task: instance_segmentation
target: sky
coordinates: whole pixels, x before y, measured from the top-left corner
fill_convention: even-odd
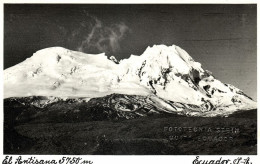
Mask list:
[[[148,46],[152,46],[156,44],[177,45],[187,51],[194,60],[201,63],[203,68],[212,72],[214,76],[222,82],[234,85],[243,91],[255,100],[257,95],[257,44],[256,5],[247,5],[249,4],[237,5],[229,4],[223,5],[187,4],[183,5],[171,4],[161,5],[157,4],[151,5],[146,4],[132,5],[84,4],[4,4],[4,69],[11,67],[25,60],[38,50],[49,47],[60,46],[73,50],[96,54],[104,52],[109,56],[113,55],[118,59],[123,59],[127,58],[132,54],[137,55],[141,55]]]

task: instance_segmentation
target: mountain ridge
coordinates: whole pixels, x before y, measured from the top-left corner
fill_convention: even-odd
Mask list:
[[[210,71],[202,69],[201,64],[194,61],[190,55],[184,50],[177,46],[173,45],[168,47],[164,45],[155,45],[152,47],[148,47],[141,56],[131,55],[128,59],[124,59],[118,62],[114,56],[110,59],[103,53],[96,55],[73,51],[60,47],[47,48],[36,52],[32,57],[27,59],[21,63],[4,70],[4,98],[17,97],[42,96],[50,97],[48,96],[64,98],[73,97],[75,98],[82,97],[89,99],[97,97],[102,97],[113,94],[136,95],[147,97],[152,97],[160,101],[156,102],[168,110],[174,110],[169,105],[168,101],[185,104],[192,104],[208,111],[219,110],[233,112],[237,110],[256,109],[256,103],[239,89],[229,84],[224,84],[215,78]]]

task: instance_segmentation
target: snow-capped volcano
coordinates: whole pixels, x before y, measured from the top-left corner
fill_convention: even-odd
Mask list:
[[[162,108],[168,112],[175,112],[184,108],[178,108],[175,103],[185,104],[200,107],[200,111],[212,111],[211,114],[215,112],[229,113],[238,110],[256,109],[256,102],[247,96],[240,90],[229,84],[224,84],[213,77],[211,72],[202,69],[201,64],[193,60],[188,53],[179,47],[174,45],[168,47],[164,45],[156,45],[146,49],[144,53],[140,56],[131,55],[130,59],[124,59],[119,62],[113,57],[109,59],[103,54],[93,55],[69,50],[64,48],[58,47],[47,48],[36,52],[32,57],[27,59],[21,63],[9,68],[4,71],[4,98],[15,97],[40,96],[50,96],[64,98],[76,98],[83,97],[88,98],[101,97],[115,93],[129,95],[136,95],[148,97],[153,104],[159,104]]]

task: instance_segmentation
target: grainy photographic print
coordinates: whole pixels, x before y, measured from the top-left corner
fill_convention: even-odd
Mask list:
[[[252,4],[4,4],[4,95],[3,99],[4,127],[4,154],[57,155],[257,155],[257,149],[257,31],[257,4]]]

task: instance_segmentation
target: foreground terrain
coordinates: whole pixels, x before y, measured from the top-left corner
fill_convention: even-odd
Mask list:
[[[118,113],[110,111],[110,108],[86,107],[84,111],[72,101],[70,105],[74,110],[66,108],[59,104],[59,109],[56,105],[48,108],[36,108],[35,106],[17,103],[16,101],[4,100],[4,154],[100,154],[104,155],[113,154],[119,155],[123,154],[128,155],[132,154],[145,155],[149,155],[153,154],[160,155],[166,155],[170,154],[178,155],[201,154],[228,154],[233,155],[244,154],[249,155],[257,153],[257,118],[257,110],[242,111],[231,114],[229,117],[190,117],[174,114],[162,114],[154,113],[141,117],[135,114],[129,115],[124,115],[124,112]],[[128,120],[125,116],[131,116]],[[100,111],[106,111],[104,114]]]

